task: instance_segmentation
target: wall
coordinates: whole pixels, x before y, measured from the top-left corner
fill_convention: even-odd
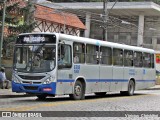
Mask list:
[[[37,19],[36,24],[39,26],[37,27],[32,31],[35,32],[55,32],[59,33],[64,32],[64,26],[66,29],[66,34],[78,36],[80,35],[80,31],[81,30],[77,29],[63,25],[58,24],[54,23],[56,24],[52,23],[43,21],[38,21]]]
[[[138,16],[131,16],[133,17],[125,16],[121,16],[119,19],[126,21],[132,24],[122,24],[122,22],[117,23],[119,22],[112,23],[112,25],[108,25],[107,32],[108,30],[108,41],[125,44],[136,46],[137,44],[138,25]],[[144,21],[144,30],[143,37],[144,41],[143,43],[143,47],[149,48],[157,50],[160,50],[160,17],[156,16],[151,16],[149,17],[145,16]],[[100,24],[95,24],[97,23],[93,22],[91,24],[91,32],[90,37],[93,38],[102,40],[103,36],[103,29]]]

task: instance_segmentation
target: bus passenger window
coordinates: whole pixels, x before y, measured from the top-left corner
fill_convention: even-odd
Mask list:
[[[112,63],[112,49],[108,47],[101,47],[100,50],[101,51],[100,54],[101,64],[111,65]]]
[[[85,47],[84,43],[74,43],[73,46],[73,62],[76,63],[85,63]]]
[[[74,63],[79,63],[80,62],[79,59],[78,55],[76,54],[75,53],[73,59]]]
[[[113,65],[122,66],[123,66],[123,50],[122,49],[118,49],[114,48],[113,51]]]
[[[124,50],[124,66],[133,66],[133,51],[128,50]]]
[[[147,53],[143,53],[143,67],[147,68],[151,68],[151,54]]]
[[[154,54],[152,54],[151,57],[151,67],[154,68],[155,66],[154,58]]]
[[[140,52],[134,52],[134,66],[137,67],[142,67],[143,65],[143,58],[142,60],[143,56],[142,58],[142,53]]]
[[[87,44],[86,47],[86,63],[93,64],[99,64],[99,53],[98,55],[99,51],[99,47],[94,45],[91,45]]]

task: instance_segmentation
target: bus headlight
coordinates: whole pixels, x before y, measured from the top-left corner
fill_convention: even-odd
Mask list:
[[[15,75],[12,75],[12,80],[16,83],[21,83]]]
[[[52,79],[51,78],[50,76],[49,78],[44,81],[43,84],[50,84]]]

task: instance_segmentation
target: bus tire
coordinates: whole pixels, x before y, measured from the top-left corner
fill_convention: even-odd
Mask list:
[[[105,96],[106,94],[106,92],[98,92],[94,93],[96,96]]]
[[[130,80],[128,86],[128,90],[126,91],[120,91],[120,94],[123,95],[132,96],[134,94],[135,88],[135,84],[133,80]]]
[[[85,89],[81,81],[78,80],[78,82],[77,80],[74,86],[74,93],[72,94],[70,94],[70,98],[74,100],[80,100],[85,99]]]
[[[135,84],[133,80],[130,80],[128,85],[128,89],[127,94],[128,96],[132,96],[134,94],[135,88]]]
[[[47,96],[48,95],[37,95],[38,100],[45,100]]]

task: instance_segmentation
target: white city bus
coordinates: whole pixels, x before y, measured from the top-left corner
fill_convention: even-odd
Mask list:
[[[114,43],[87,38],[68,35],[57,33],[27,33],[18,35],[15,46],[14,59],[12,81],[12,92],[22,92],[31,94],[35,94],[39,99],[44,99],[48,96],[63,95],[68,95],[75,100],[84,99],[86,94],[94,93],[97,95],[104,95],[108,92],[119,92],[122,94],[133,95],[135,90],[148,88],[155,85],[155,65],[154,50],[126,45]]]

